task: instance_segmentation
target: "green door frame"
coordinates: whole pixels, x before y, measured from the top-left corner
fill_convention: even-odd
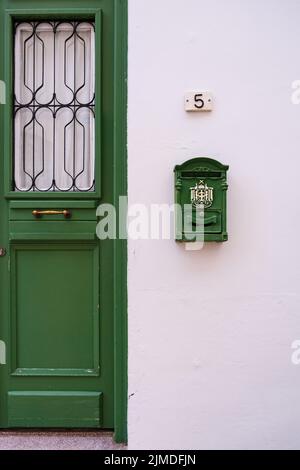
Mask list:
[[[114,243],[114,320],[115,330],[114,334],[115,406],[115,442],[127,442],[127,436],[127,347],[128,336],[127,323],[127,240],[116,239]],[[128,33],[128,7],[127,0],[115,0],[115,62],[114,71],[115,75],[114,84],[114,117],[115,121],[114,130],[114,199],[115,207],[118,208],[119,202],[119,196],[127,195],[127,55]]]
[[[113,129],[113,165],[114,177],[113,198],[115,207],[118,211],[119,197],[127,195],[127,19],[128,11],[127,0],[112,0],[114,5],[114,97],[113,112],[114,116]],[[114,285],[114,421],[114,435],[116,442],[127,442],[127,436],[127,241],[116,239],[114,243],[113,255]],[[11,83],[11,76],[9,73],[6,77],[7,84]],[[8,129],[4,128],[4,135],[9,135]],[[51,10],[52,14],[57,12]],[[6,172],[6,183],[7,181],[7,170]],[[29,14],[30,10],[25,11]],[[30,11],[34,14],[34,10]]]

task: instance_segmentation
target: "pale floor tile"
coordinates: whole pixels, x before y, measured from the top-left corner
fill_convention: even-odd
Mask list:
[[[126,450],[126,446],[121,444],[116,444],[113,440],[113,435],[111,432],[79,431],[25,431],[0,431],[0,450]]]

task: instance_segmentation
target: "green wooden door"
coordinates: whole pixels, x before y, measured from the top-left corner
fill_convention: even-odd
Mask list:
[[[6,350],[5,364],[0,365],[0,427],[59,427],[114,428],[113,298],[113,241],[98,241],[96,234],[96,209],[100,202],[113,203],[113,91],[114,1],[108,0],[69,0],[35,1],[1,0],[0,20],[1,48],[1,77],[6,81],[6,104],[0,104],[1,119],[0,208],[1,225],[0,242],[6,254],[0,258],[0,339]]]

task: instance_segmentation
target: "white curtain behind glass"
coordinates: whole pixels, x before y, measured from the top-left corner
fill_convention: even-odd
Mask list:
[[[15,36],[15,115],[14,148],[14,173],[16,190],[23,191],[35,190],[40,191],[84,191],[93,190],[94,178],[94,149],[95,145],[94,130],[95,51],[94,46],[94,29],[91,23],[24,23],[17,25]]]

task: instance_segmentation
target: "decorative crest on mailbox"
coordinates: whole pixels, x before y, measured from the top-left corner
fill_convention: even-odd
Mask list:
[[[195,187],[190,188],[191,190],[191,200],[192,204],[196,207],[202,205],[203,205],[204,208],[208,208],[212,206],[213,200],[213,188],[208,186],[203,180],[202,180],[197,183]]]

